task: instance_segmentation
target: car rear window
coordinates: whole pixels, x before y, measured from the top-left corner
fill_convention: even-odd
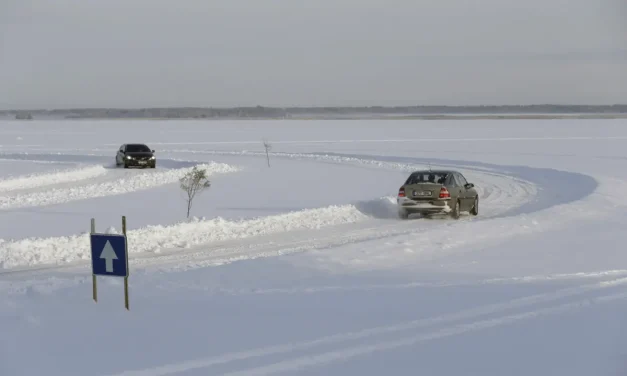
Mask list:
[[[444,184],[445,181],[448,175],[447,173],[427,172],[420,172],[418,173],[414,173],[410,175],[405,184],[412,184],[429,183]]]

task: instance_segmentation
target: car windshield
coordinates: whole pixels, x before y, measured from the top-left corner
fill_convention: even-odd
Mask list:
[[[132,145],[127,145],[126,150],[128,152],[151,152],[150,148],[148,148],[148,146],[140,144],[130,144]]]
[[[432,172],[427,171],[423,172],[418,172],[411,174],[409,178],[407,179],[406,184],[432,183],[443,184],[445,181],[448,174],[443,172]]]

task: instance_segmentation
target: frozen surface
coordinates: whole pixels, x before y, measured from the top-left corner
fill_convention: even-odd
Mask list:
[[[627,124],[624,120],[498,121],[389,121],[96,121],[0,122],[0,339],[0,375],[401,375],[412,374],[465,375],[619,375],[627,372],[626,327],[627,299],[627,203]],[[398,220],[394,196],[410,170],[429,167],[456,168],[477,186],[480,196],[479,217]],[[88,223],[94,216],[99,231],[120,232],[120,216],[127,215],[130,258],[130,312],[124,309],[122,279],[98,278],[98,303],[92,302]],[[157,151],[157,170],[123,170],[111,166],[116,148],[129,140],[145,142]],[[185,171],[198,164],[207,167],[213,186],[196,199],[190,221],[185,220],[185,205],[176,181]],[[268,168],[262,141],[265,137],[273,144]]]

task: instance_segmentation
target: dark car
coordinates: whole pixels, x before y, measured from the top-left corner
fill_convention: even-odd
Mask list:
[[[126,168],[133,167],[144,167],[156,168],[156,158],[154,155],[155,151],[150,149],[146,144],[123,144],[119,149],[116,155],[116,166],[122,165]]]
[[[413,172],[399,189],[397,201],[399,217],[406,220],[409,215],[415,213],[425,215],[443,213],[448,213],[454,218],[459,218],[460,212],[468,212],[472,215],[478,215],[479,198],[478,193],[473,184],[468,182],[461,173],[451,170],[441,170],[435,171],[426,170]]]

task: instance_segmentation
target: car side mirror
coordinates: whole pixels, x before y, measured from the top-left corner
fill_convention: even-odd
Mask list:
[[[118,150],[122,153],[124,153],[124,151],[122,149]]]
[[[474,184],[472,183],[467,183],[464,187],[467,189],[473,188],[474,186]]]
[[[155,153],[155,150],[152,150],[152,153]]]

